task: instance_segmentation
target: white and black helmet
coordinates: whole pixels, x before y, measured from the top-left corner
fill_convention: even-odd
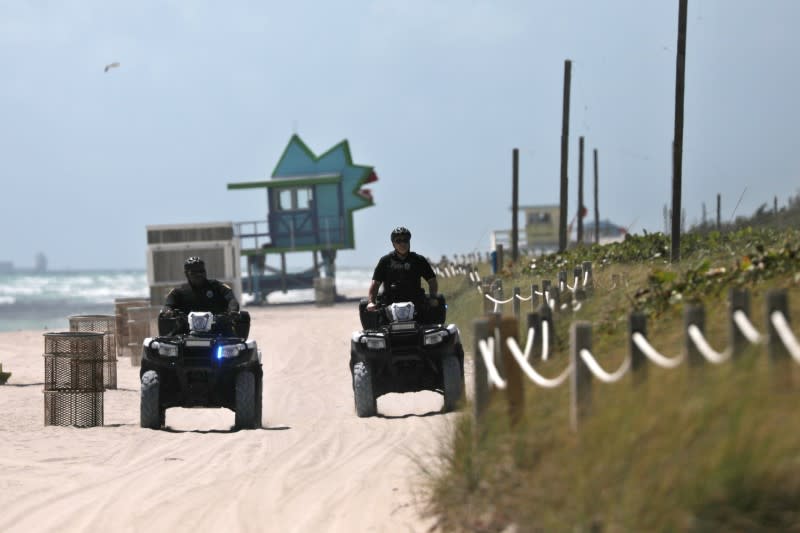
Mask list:
[[[411,236],[411,232],[406,227],[401,226],[397,227],[391,232],[390,237],[391,241],[394,242],[396,238],[401,237],[405,237],[410,240]]]

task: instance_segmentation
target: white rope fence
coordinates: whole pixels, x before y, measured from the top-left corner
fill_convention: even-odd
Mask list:
[[[487,376],[490,382],[498,389],[505,389],[507,384],[505,380],[503,380],[494,364],[494,338],[490,338],[486,339],[481,339],[479,342],[480,353],[487,371]]]
[[[778,334],[781,340],[787,349],[792,358],[798,363],[800,363],[800,344],[790,328],[785,316],[780,311],[775,311],[770,314],[770,319]]]
[[[733,351],[730,347],[722,352],[717,352],[709,345],[702,332],[694,323],[688,326],[688,334],[691,339],[702,355],[710,362],[714,364],[720,364],[728,361],[731,357]]]
[[[619,381],[627,373],[631,366],[631,360],[630,356],[626,357],[621,366],[615,372],[611,373],[606,372],[597,362],[591,352],[587,349],[581,349],[579,353],[584,362],[591,372],[600,380],[606,383],[614,383]]]
[[[648,359],[660,367],[670,369],[675,368],[681,364],[685,358],[684,353],[674,357],[666,357],[654,349],[640,332],[634,332],[632,335],[632,340],[643,354],[648,357]]]
[[[537,385],[544,388],[555,388],[563,384],[572,373],[572,366],[570,365],[562,371],[560,375],[555,378],[550,379],[540,375],[527,361],[527,356],[520,351],[519,347],[513,338],[510,337],[506,339],[507,345],[512,355],[515,359],[524,373]],[[532,335],[533,330],[529,330],[529,339]]]
[[[552,389],[561,386],[572,376],[573,398],[573,427],[582,409],[574,407],[591,395],[588,385],[591,378],[610,384],[619,382],[627,374],[641,367],[641,361],[647,360],[660,367],[667,369],[677,368],[688,359],[720,365],[744,353],[746,342],[752,345],[766,345],[772,360],[788,357],[800,365],[800,342],[791,329],[787,317],[788,307],[785,290],[767,294],[768,322],[773,326],[768,335],[759,332],[748,316],[750,294],[745,291],[731,291],[730,331],[732,345],[719,352],[711,347],[703,332],[705,312],[701,305],[690,305],[685,308],[685,331],[687,352],[669,358],[652,347],[645,334],[646,327],[644,314],[636,313],[631,314],[630,352],[615,371],[609,372],[602,367],[591,350],[591,324],[584,322],[573,323],[571,335],[573,342],[570,363],[554,378],[543,376],[530,363],[536,342],[536,329],[532,326],[528,328],[524,351],[520,346],[513,333],[501,338],[501,331],[512,332],[517,331],[518,323],[514,317],[499,317],[495,323],[493,338],[476,340],[486,370],[487,380],[496,388],[508,390],[510,405],[520,405],[521,388],[515,404],[511,404],[510,384],[517,388],[521,387],[520,380],[508,380],[508,374],[502,375],[495,365],[495,350],[504,343],[516,363],[516,368],[505,368],[504,373],[520,372],[538,387]],[[549,338],[552,325],[548,320],[541,320],[541,360],[548,360],[550,353]],[[508,303],[500,300],[492,299],[497,303]]]

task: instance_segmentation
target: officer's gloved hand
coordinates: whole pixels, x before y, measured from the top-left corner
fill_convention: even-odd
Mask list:
[[[233,300],[232,300],[228,302],[228,312],[231,314],[237,314],[239,311],[239,305],[237,301]]]
[[[176,316],[174,311],[170,308],[166,308],[161,311],[161,316],[165,318],[173,318]]]

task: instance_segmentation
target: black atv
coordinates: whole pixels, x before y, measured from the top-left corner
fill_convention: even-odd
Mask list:
[[[446,305],[443,295],[439,295],[429,303],[418,308],[411,302],[397,303],[379,306],[375,311],[367,311],[367,299],[360,300],[359,311],[363,330],[354,332],[351,339],[350,365],[356,412],[359,417],[368,417],[377,414],[376,398],[387,393],[401,393],[427,390],[436,391],[444,396],[443,412],[449,412],[456,408],[464,393],[464,352],[461,344],[459,329],[453,324],[445,325]]]
[[[142,428],[158,429],[164,427],[166,409],[170,407],[200,407],[227,408],[235,411],[235,427],[242,429],[261,428],[262,410],[262,378],[261,357],[255,340],[247,340],[250,327],[249,313],[216,314],[209,312],[194,312],[184,315],[166,316],[162,313],[159,317],[159,337],[144,339],[140,374],[141,384],[140,422]]]

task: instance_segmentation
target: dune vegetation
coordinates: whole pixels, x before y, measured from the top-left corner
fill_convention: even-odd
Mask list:
[[[764,345],[752,345],[743,356],[719,365],[707,364],[690,370],[686,362],[672,370],[649,365],[646,380],[635,383],[629,373],[617,384],[593,384],[592,413],[576,431],[570,428],[569,382],[556,389],[541,389],[525,378],[524,418],[511,426],[503,391],[496,391],[479,427],[474,421],[471,404],[465,405],[449,440],[442,444],[440,463],[426,471],[431,496],[429,510],[444,531],[800,531],[800,416],[796,413],[800,391],[800,366],[789,358],[784,364],[772,365]],[[568,363],[570,323],[581,320],[592,322],[592,353],[608,372],[618,368],[629,352],[628,319],[632,311],[645,313],[649,342],[666,356],[683,353],[686,340],[682,314],[687,303],[703,303],[706,313],[706,338],[718,351],[728,346],[729,289],[748,289],[751,297],[751,321],[762,334],[766,332],[765,295],[769,289],[787,289],[795,336],[800,329],[800,233],[795,225],[749,225],[741,221],[720,231],[703,226],[682,236],[680,264],[669,263],[669,237],[662,234],[629,235],[624,242],[601,246],[576,247],[562,254],[522,258],[516,265],[506,261],[498,275],[508,297],[515,286],[527,297],[531,284],[546,279],[557,280],[557,271],[592,261],[595,289],[578,311],[563,311],[554,315],[556,330],[553,357],[533,365],[543,376],[556,377]],[[449,305],[448,320],[460,326],[468,356],[473,352],[472,322],[482,314],[482,296],[464,276],[443,279],[441,284]],[[532,308],[524,303],[518,338],[525,340],[525,316]],[[488,264],[477,265],[484,279],[491,279]],[[505,304],[504,313],[511,314],[511,304]]]

